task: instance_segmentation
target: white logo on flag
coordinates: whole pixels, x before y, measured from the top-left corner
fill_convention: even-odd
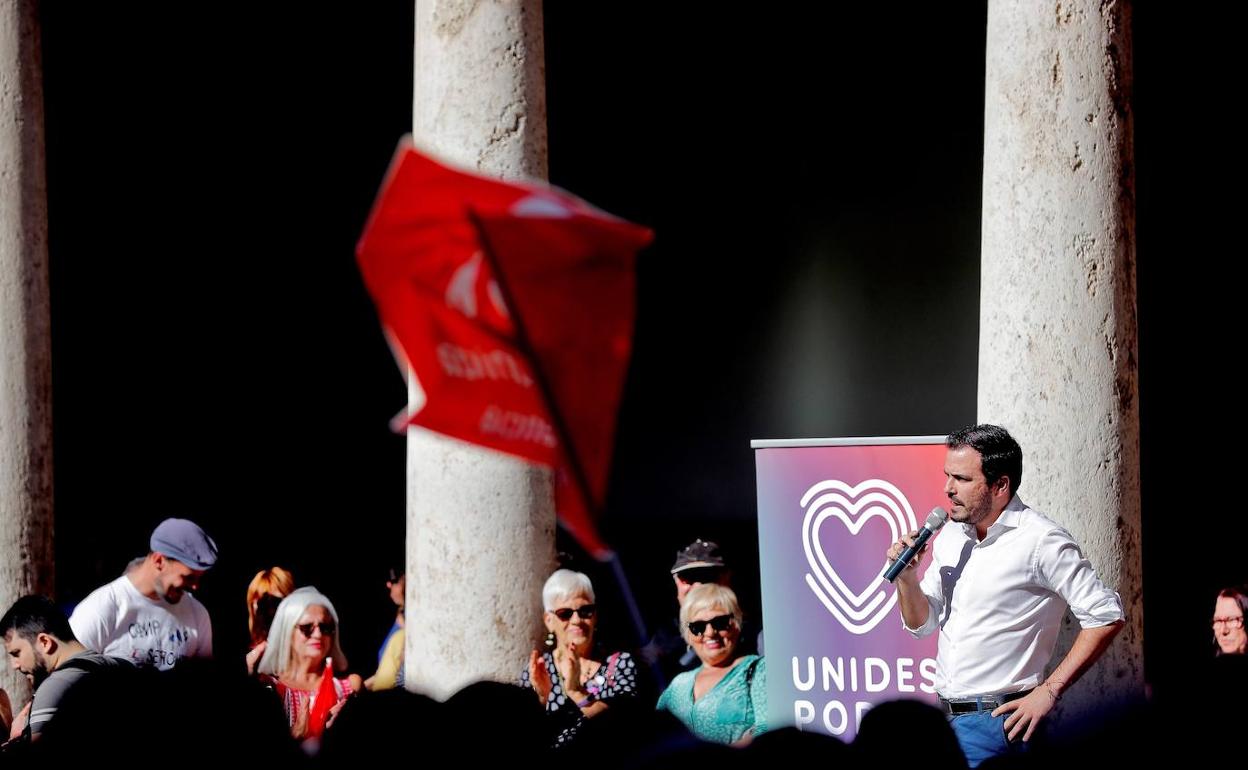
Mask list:
[[[869,633],[897,603],[897,593],[887,591],[882,569],[862,592],[854,593],[828,561],[819,538],[820,528],[827,519],[835,518],[842,522],[851,536],[857,536],[866,521],[877,516],[887,521],[891,534],[890,543],[899,539],[901,534],[917,529],[916,519],[908,500],[898,488],[883,479],[869,479],[853,487],[839,480],[825,480],[814,485],[802,495],[801,504],[805,511],[802,529],[803,546],[810,568],[805,580],[816,596],[836,619],[850,632],[859,635]]]
[[[456,269],[449,282],[445,294],[445,300],[448,306],[457,309],[470,319],[476,319],[478,315],[478,288],[483,258],[482,251],[476,251],[470,259]],[[501,291],[496,282],[491,278],[485,288],[491,304],[498,315],[504,318],[508,317],[506,306],[502,298]]]

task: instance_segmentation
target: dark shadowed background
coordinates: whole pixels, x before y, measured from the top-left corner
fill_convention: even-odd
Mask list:
[[[241,654],[245,644],[244,586],[258,569],[280,563],[336,600],[348,655],[367,673],[392,613],[382,581],[388,564],[403,559],[404,441],[386,428],[406,394],[354,265],[353,246],[399,136],[410,129],[412,4],[356,4],[325,11],[211,4],[131,7],[44,3],[43,19],[53,325],[57,599],[72,604],[143,552],[153,524],[170,514],[195,518],[217,538],[223,557],[199,594],[214,615],[218,656]],[[677,547],[700,535],[726,545],[748,608],[758,611],[752,438],[944,433],[975,420],[985,5],[978,3],[764,11],[717,5],[561,2],[545,5],[551,181],[657,232],[657,242],[641,256],[635,353],[623,405],[603,534],[620,552],[652,624],[675,611],[667,570]],[[1223,245],[1244,196],[1226,194],[1243,178],[1237,122],[1222,117],[1237,67],[1231,35],[1240,25],[1142,5],[1136,12],[1139,303],[1147,672],[1159,684],[1181,676],[1186,660],[1211,654],[1208,620],[1216,587],[1248,576],[1242,556],[1217,553],[1239,521],[1215,479],[1238,478],[1230,431],[1238,423],[1240,395],[1229,374],[1240,337],[1226,321],[1239,299],[1242,249]],[[628,637],[608,574],[590,567],[608,607],[608,631]]]

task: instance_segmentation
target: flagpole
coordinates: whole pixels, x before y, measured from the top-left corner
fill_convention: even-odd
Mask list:
[[[476,212],[469,205],[466,209],[467,217],[477,232],[483,253],[492,273],[516,331],[515,344],[530,362],[537,387],[548,408],[555,432],[561,445],[574,482],[588,509],[597,517],[599,505],[592,495],[577,452],[539,360],[532,347],[521,317],[484,226]],[[618,555],[609,549],[605,557],[595,554],[595,558],[610,563],[628,609],[638,638],[638,646],[647,644],[649,638],[639,609]]]
[[[564,451],[565,458],[572,473],[573,480],[588,508],[595,513],[597,506],[591,492],[573,443],[546,377],[540,361],[536,356],[531,344],[522,318],[481,220],[472,208],[467,207],[467,216],[477,232],[484,256],[490,267],[516,332],[515,344],[526,356],[532,368],[536,385],[548,408],[556,435]]]
[[[638,633],[639,645],[645,645],[649,640],[649,635],[646,629],[643,618],[630,586],[620,558],[618,552],[611,550],[609,559],[618,584],[621,589],[624,600],[631,615],[634,626]]]

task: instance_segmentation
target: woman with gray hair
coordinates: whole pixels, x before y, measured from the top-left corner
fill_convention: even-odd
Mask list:
[[[338,617],[332,602],[312,586],[297,589],[284,598],[278,606],[268,636],[268,645],[257,667],[257,674],[276,690],[284,705],[292,735],[298,739],[318,738],[340,709],[346,698],[362,688],[360,676],[353,674],[338,679],[334,674],[346,671],[347,663],[339,644]]]
[[[551,722],[555,749],[569,745],[583,721],[602,714],[613,700],[636,697],[636,672],[634,660],[628,652],[616,652],[604,657],[595,651],[593,641],[598,619],[593,587],[585,574],[561,568],[552,574],[543,587],[544,623],[548,631],[545,652],[532,651],[527,669],[520,674],[520,684],[535,691]]]
[[[729,588],[715,584],[703,584],[689,590],[681,607],[680,615],[682,634],[702,663],[699,668],[678,674],[661,696],[655,708],[669,711],[688,727],[693,734],[704,741],[741,746],[766,730],[766,676],[765,659],[757,655],[743,655],[739,653],[742,613],[735,593]]]

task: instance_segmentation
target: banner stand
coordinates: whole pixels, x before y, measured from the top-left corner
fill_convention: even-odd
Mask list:
[[[917,530],[932,508],[945,505],[943,464],[945,452],[943,435],[897,437],[752,440],[756,460],[761,590],[767,645],[768,724],[775,727],[795,726],[852,741],[864,712],[880,702],[909,697],[935,704],[936,634],[917,641],[902,625],[895,586],[884,579],[887,548],[904,533]]]

